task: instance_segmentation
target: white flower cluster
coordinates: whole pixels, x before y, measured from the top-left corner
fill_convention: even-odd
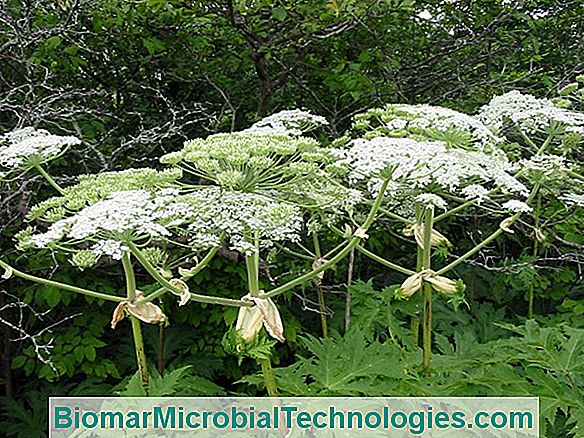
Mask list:
[[[565,157],[554,155],[549,155],[545,154],[543,155],[535,155],[527,159],[523,159],[519,161],[519,167],[521,170],[521,174],[529,175],[540,180],[543,177],[551,178],[552,177],[556,178],[569,170]]]
[[[253,251],[254,247],[250,239],[258,239],[261,247],[270,247],[274,241],[298,240],[303,221],[300,210],[296,207],[278,202],[257,194],[223,191],[217,187],[208,187],[180,196],[176,190],[168,189],[151,192],[144,190],[123,191],[111,193],[107,198],[87,207],[68,217],[54,222],[46,232],[37,234],[24,233],[21,247],[45,248],[57,243],[74,246],[83,242],[93,243],[90,249],[95,261],[104,254],[118,260],[122,257],[126,242],[147,238],[162,239],[170,237],[173,231],[187,240],[189,245],[201,249],[220,246],[223,237],[229,241],[232,249],[246,253]]]
[[[426,207],[437,208],[444,210],[448,209],[447,208],[447,204],[445,200],[441,197],[435,194],[429,193],[423,193],[415,197],[415,201],[420,204]]]
[[[474,200],[479,204],[488,198],[489,190],[482,186],[478,184],[472,184],[462,188],[461,191],[466,200]]]
[[[247,254],[255,250],[249,239],[259,238],[260,247],[268,247],[277,241],[298,241],[303,222],[301,212],[297,207],[275,201],[259,194],[239,192],[223,191],[217,187],[211,187],[198,190],[185,197],[192,210],[188,219],[189,223],[188,230],[195,235],[189,235],[192,244],[201,248],[219,245],[221,236],[227,236],[231,249]]]
[[[120,171],[104,172],[99,174],[81,175],[77,177],[79,183],[64,189],[62,195],[50,198],[34,206],[28,214],[28,219],[43,219],[52,222],[65,216],[67,212],[76,211],[104,199],[111,193],[116,192],[138,190],[155,190],[170,187],[182,176],[182,172],[176,168],[159,171],[148,168],[130,169]]]
[[[10,169],[21,167],[31,160],[38,162],[42,162],[55,157],[61,153],[65,147],[80,144],[81,142],[78,138],[71,136],[59,136],[51,134],[46,130],[27,127],[0,136],[0,166]]]
[[[242,131],[240,133],[269,134],[281,134],[285,135],[298,136],[322,126],[325,126],[329,124],[325,118],[299,109],[281,111],[262,119],[254,124],[249,128]]]
[[[502,205],[503,210],[504,209],[512,212],[516,212],[527,213],[532,211],[532,208],[527,204],[521,201],[517,200],[510,200],[506,202]]]
[[[91,250],[96,257],[98,258],[104,255],[112,257],[115,260],[121,260],[124,252],[128,250],[128,247],[126,246],[120,241],[110,239],[104,240],[98,242],[91,247]]]
[[[376,188],[381,177],[391,175],[391,190],[396,191],[404,188],[422,190],[429,186],[438,187],[457,195],[465,186],[472,185],[472,192],[477,193],[477,186],[486,184],[502,188],[509,192],[527,195],[527,188],[509,173],[515,169],[504,155],[499,153],[487,154],[482,152],[457,149],[449,149],[443,142],[425,142],[404,138],[378,137],[370,140],[360,139],[352,141],[348,150],[337,150],[337,155],[341,157],[341,161],[350,168],[349,178],[355,182],[366,180],[374,183],[370,188]],[[468,197],[470,192],[463,193]]]
[[[191,208],[185,203],[177,200],[176,192],[167,188],[157,193],[153,193],[143,190],[125,191],[112,193],[107,198],[81,210],[72,216],[59,220],[51,225],[46,232],[29,236],[25,244],[40,248],[45,247],[64,239],[68,239],[73,243],[77,241],[100,241],[95,248],[96,252],[112,255],[118,251],[119,247],[112,245],[111,240],[118,241],[125,241],[140,237],[159,237],[171,235],[169,228],[182,224],[192,212]]]
[[[581,194],[569,193],[559,197],[559,199],[563,201],[565,204],[570,205],[575,205],[580,207],[584,207],[584,194]]]
[[[356,116],[353,127],[358,130],[374,128],[382,135],[406,137],[417,139],[442,140],[454,146],[478,146],[482,148],[496,144],[502,141],[493,132],[478,119],[474,117],[448,108],[426,105],[389,104],[384,109],[374,109]]]
[[[547,99],[541,99],[515,90],[493,98],[490,102],[479,110],[478,117],[483,123],[499,131],[503,128],[505,121],[509,120],[527,133],[532,133],[545,129],[553,121],[567,126],[567,130],[584,134],[584,114],[555,106],[553,102]]]

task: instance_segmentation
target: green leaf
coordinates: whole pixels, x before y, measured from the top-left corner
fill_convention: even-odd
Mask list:
[[[272,15],[276,20],[283,21],[286,19],[287,15],[287,13],[285,9],[280,7],[277,7],[272,9]]]

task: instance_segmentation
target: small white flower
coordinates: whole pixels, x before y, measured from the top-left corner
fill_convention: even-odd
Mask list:
[[[407,138],[376,137],[370,140],[358,139],[351,142],[348,149],[335,155],[341,157],[339,162],[350,168],[349,178],[354,184],[364,180],[372,194],[377,192],[381,178],[390,176],[392,181],[388,190],[389,195],[419,191],[429,186],[437,186],[456,195],[467,185],[476,185],[478,181],[493,187],[501,186],[508,191],[524,195],[528,193],[527,188],[510,173],[515,169],[503,153],[495,151],[489,154],[482,152],[448,148],[443,142],[418,141]]]
[[[91,249],[97,257],[104,255],[111,256],[115,260],[121,260],[123,256],[124,251],[128,251],[128,247],[124,246],[122,242],[113,240],[108,240],[100,241],[91,247]]]
[[[479,205],[483,201],[488,198],[489,191],[484,187],[480,185],[476,184],[472,184],[463,188],[461,191],[464,196],[466,200],[475,200]]]

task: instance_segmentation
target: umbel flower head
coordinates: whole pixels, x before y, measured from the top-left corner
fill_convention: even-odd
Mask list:
[[[319,164],[329,162],[334,159],[327,150],[321,148],[316,140],[303,137],[294,137],[278,134],[254,134],[233,133],[229,134],[216,134],[203,139],[187,140],[182,150],[164,155],[161,159],[163,163],[181,166],[186,172],[215,183],[228,190],[255,191],[269,189],[277,189],[313,175],[318,172]]]
[[[527,133],[532,133],[546,129],[553,122],[565,126],[567,131],[580,133],[584,135],[584,114],[566,109],[557,107],[551,100],[537,98],[529,94],[524,94],[519,91],[515,90],[493,98],[490,102],[479,110],[478,117],[483,123],[499,131],[503,129],[506,122],[511,122]]]
[[[64,189],[62,195],[50,198],[34,206],[28,214],[28,219],[42,219],[47,221],[54,222],[64,217],[68,214],[105,199],[109,195],[114,192],[137,190],[152,190],[171,187],[182,175],[181,169],[169,169],[162,171],[157,171],[153,169],[145,168],[143,169],[130,169],[122,171],[108,172],[92,175],[82,175],[77,177],[79,183]]]
[[[361,181],[367,182],[372,192],[376,191],[381,178],[389,176],[391,180],[389,190],[390,194],[399,193],[410,193],[415,197],[424,191],[426,199],[431,190],[469,197],[469,191],[463,191],[465,187],[472,185],[474,193],[479,193],[478,186],[488,192],[492,187],[499,187],[508,192],[527,195],[527,188],[510,173],[515,169],[503,153],[496,151],[488,154],[483,152],[449,148],[442,142],[417,141],[407,138],[376,137],[370,140],[362,139],[353,140],[347,149],[339,149],[335,152],[341,159],[337,165],[345,165],[349,170],[349,178],[354,183]],[[439,203],[439,207],[445,207]]]
[[[566,205],[571,206],[573,206],[584,207],[584,194],[568,193],[567,193],[560,196],[559,199],[563,201]]]
[[[182,201],[174,190],[166,189],[156,192],[151,192],[144,190],[113,192],[107,198],[85,208],[67,217],[56,220],[44,233],[34,234],[28,231],[19,234],[20,248],[34,247],[38,248],[53,247],[57,248],[68,247],[75,247],[81,244],[92,243],[91,250],[97,258],[107,255],[120,260],[125,249],[124,242],[145,239],[170,237],[172,229],[184,223],[192,212],[188,204]],[[86,254],[84,260],[88,260],[90,256]]]
[[[195,191],[184,198],[192,210],[188,218],[188,228],[190,244],[201,249],[220,245],[222,236],[228,240],[231,249],[247,254],[254,253],[257,249],[253,241],[257,240],[260,247],[269,247],[276,241],[298,241],[303,222],[300,208],[289,204],[276,201],[260,194],[240,192],[224,191],[217,187],[208,187]]]
[[[179,195],[175,189],[121,191],[111,193],[104,199],[77,211],[64,210],[64,217],[58,217],[44,233],[36,233],[30,228],[18,234],[19,248],[45,248],[64,249],[76,251],[71,260],[74,265],[84,268],[92,266],[104,255],[117,259],[121,259],[129,241],[154,243],[176,238],[196,250],[218,247],[225,238],[233,249],[247,254],[263,247],[268,247],[276,241],[298,240],[302,224],[302,215],[297,207],[278,202],[259,194],[223,191],[217,187],[206,187],[185,195]]]
[[[355,116],[352,130],[364,138],[385,137],[405,137],[417,140],[436,140],[443,141],[450,147],[489,149],[501,141],[493,132],[478,119],[463,113],[446,108],[427,105],[388,104],[384,107],[370,110]]]
[[[282,135],[298,136],[329,124],[324,117],[312,114],[308,111],[297,109],[291,110],[284,110],[266,117],[255,123],[249,128],[240,132],[244,134],[278,134]]]
[[[14,170],[22,170],[55,158],[65,151],[67,147],[80,144],[81,142],[78,138],[71,136],[62,136],[54,135],[45,130],[27,127],[4,134],[0,138],[0,169],[4,168],[7,173]]]

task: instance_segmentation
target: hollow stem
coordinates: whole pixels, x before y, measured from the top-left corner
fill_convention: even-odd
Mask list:
[[[405,268],[387,260],[384,258],[366,249],[361,245],[357,245],[356,248],[357,250],[366,256],[389,268],[406,275],[412,275],[416,273],[409,269]]]
[[[134,315],[130,315],[130,317],[132,328],[135,353],[141,382],[147,394],[148,392],[148,386],[149,380],[146,357],[145,352],[141,328],[140,322]],[[135,276],[129,252],[125,251],[122,258],[122,265],[123,265],[126,282],[126,290],[128,302],[136,299],[136,285]]]
[[[417,308],[416,314],[411,316],[410,324],[413,343],[415,346],[419,345],[420,316],[420,312]],[[422,269],[422,260],[423,252],[422,248],[418,245],[416,245],[417,250],[416,257],[416,272],[420,272]],[[420,205],[416,203],[415,209],[416,223],[420,224],[422,220],[422,210]]]
[[[322,284],[320,277],[316,277],[314,281],[316,287],[319,305],[319,309],[321,325],[322,333],[324,338],[328,338],[328,326],[326,314],[326,304]],[[322,256],[320,245],[318,238],[318,234],[315,232],[312,234],[314,250],[316,257],[318,263]]]
[[[248,280],[249,292],[252,297],[257,297],[259,294],[259,240],[256,235],[253,239],[255,250],[251,255],[247,255],[245,258]],[[256,360],[260,364],[266,388],[269,396],[274,397],[278,395],[277,385],[272,367],[270,358]],[[248,235],[248,242],[250,239]]]
[[[424,296],[424,313],[423,336],[423,362],[422,366],[425,371],[428,371],[430,367],[432,354],[431,348],[432,340],[432,289],[430,283],[424,282],[423,288]],[[425,208],[424,215],[424,243],[422,255],[422,269],[427,270],[431,268],[431,239],[433,223],[434,208]]]
[[[530,282],[529,288],[528,303],[528,319],[533,319],[534,311],[534,287],[533,282]],[[541,207],[541,193],[538,193],[537,198],[537,203],[534,209],[534,223],[535,229],[538,229],[540,225],[539,215]],[[538,253],[539,249],[539,243],[536,237],[534,243],[533,252],[533,256],[536,257]]]
[[[260,363],[262,371],[264,377],[264,381],[269,397],[278,397],[278,392],[277,385],[274,372],[271,363],[270,358],[266,359],[259,359],[258,362]]]
[[[64,194],[64,191],[56,182],[40,165],[41,164],[36,164],[34,167],[45,179],[50,185],[62,195]]]
[[[457,206],[435,217],[434,222],[435,223],[445,219],[471,206],[475,204],[476,204],[476,200],[471,200]]]
[[[246,255],[245,260],[248,280],[248,284],[249,292],[252,297],[257,297],[259,294],[259,243],[256,237],[255,239],[254,237],[253,242],[255,250],[251,255]]]
[[[442,275],[454,268],[482,249],[498,237],[505,231],[499,228],[480,243],[464,254],[456,259],[451,263],[436,271],[436,275]],[[540,185],[536,183],[526,202],[529,206],[539,191]],[[522,213],[518,212],[509,218],[508,227],[512,226],[520,217]]]

